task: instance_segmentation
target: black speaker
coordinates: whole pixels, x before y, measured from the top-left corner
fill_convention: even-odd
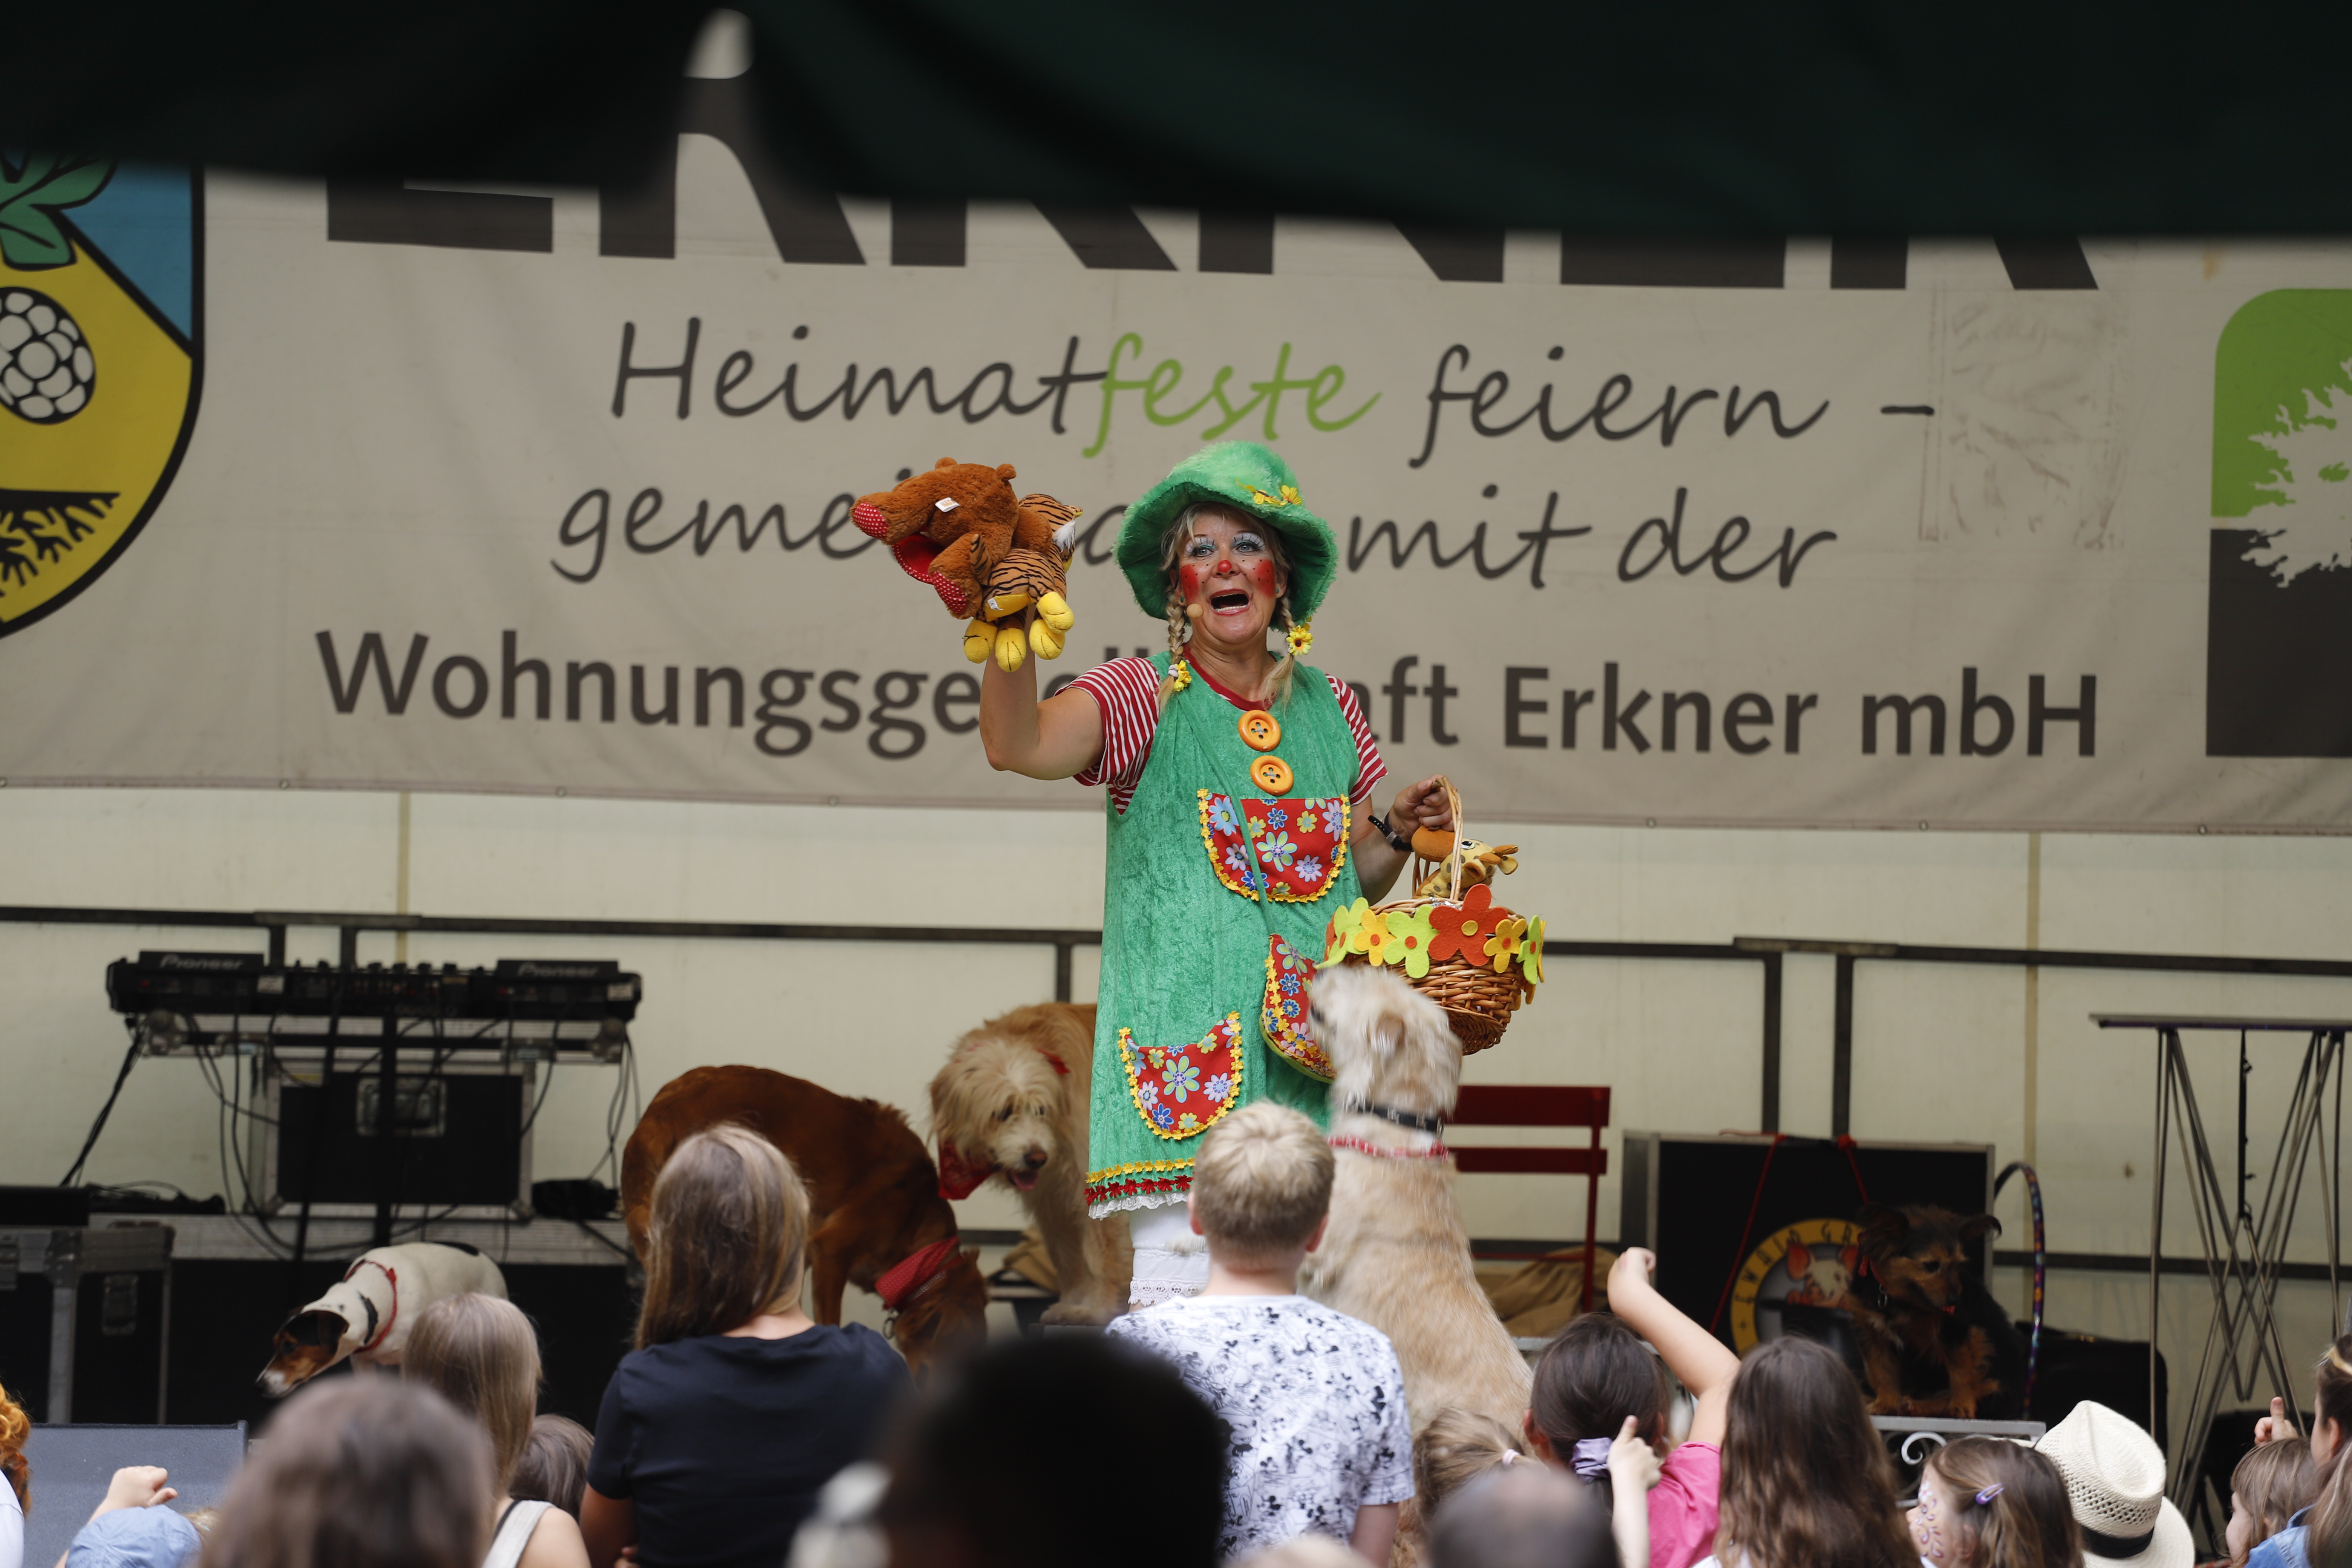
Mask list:
[[[432,1063],[430,1051],[403,1053],[387,1122],[374,1053],[345,1052],[328,1071],[322,1051],[276,1050],[266,1058],[263,1116],[255,1122],[256,1158],[266,1211],[309,1203],[313,1215],[338,1218],[371,1215],[380,1194],[397,1208],[445,1210],[466,1219],[530,1215],[530,1156],[527,1114],[535,1082],[536,1064],[494,1060]]]
[[[1989,1210],[1994,1163],[1990,1145],[1871,1142],[1736,1135],[1701,1136],[1627,1131],[1622,1152],[1621,1243],[1648,1247],[1657,1254],[1656,1288],[1674,1304],[1740,1353],[1787,1331],[1832,1340],[1841,1326],[1825,1309],[1843,1289],[1846,1266],[1840,1255],[1854,1236],[1856,1213],[1864,1202],[1934,1205],[1967,1216]],[[1980,1279],[1991,1261],[1989,1239],[1975,1262]]]

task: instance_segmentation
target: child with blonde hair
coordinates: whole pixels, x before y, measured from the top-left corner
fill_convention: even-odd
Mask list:
[[[587,1568],[586,1550],[573,1517],[542,1500],[521,1500],[513,1496],[513,1478],[530,1440],[541,1380],[541,1360],[535,1330],[521,1310],[504,1299],[469,1291],[434,1301],[418,1315],[403,1356],[402,1375],[433,1389],[480,1425],[491,1445],[493,1493],[491,1536],[483,1568]]]
[[[1312,1531],[1346,1542],[1370,1563],[1386,1563],[1402,1502],[1413,1494],[1412,1447],[1402,1373],[1391,1343],[1379,1331],[1298,1295],[1297,1275],[1325,1231],[1335,1166],[1324,1133],[1297,1111],[1265,1100],[1233,1112],[1211,1129],[1198,1148],[1191,1193],[1191,1228],[1206,1238],[1210,1272],[1205,1290],[1116,1319],[1108,1330],[1166,1358],[1233,1432],[1221,1555],[1230,1560]]]
[[[2287,1437],[2259,1444],[2242,1458],[2233,1471],[2231,1488],[2231,1512],[2224,1533],[2231,1568],[2244,1568],[2253,1549],[2284,1531],[2315,1499],[2319,1482],[2309,1442],[2302,1437]]]

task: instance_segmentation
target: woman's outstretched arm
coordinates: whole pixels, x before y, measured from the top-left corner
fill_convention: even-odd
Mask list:
[[[1104,745],[1101,711],[1090,692],[1069,687],[1042,703],[1036,698],[1036,659],[1030,658],[1016,672],[1007,673],[992,660],[983,667],[980,719],[982,738],[991,767],[1042,780],[1066,779],[1096,764]]]

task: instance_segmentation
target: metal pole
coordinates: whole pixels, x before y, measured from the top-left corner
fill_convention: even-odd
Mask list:
[[[1782,1012],[1783,955],[1776,952],[1764,954],[1761,1039],[1761,1112],[1759,1126],[1765,1132],[1778,1132],[1780,1128],[1780,1104],[1782,1068]]]
[[[79,1278],[79,1234],[70,1229],[51,1231],[45,1269],[51,1289],[50,1356],[46,1422],[56,1425],[69,1424],[73,1418],[75,1339]]]
[[[2152,1175],[2151,1236],[2149,1261],[2148,1417],[2152,1429],[2158,1422],[2158,1385],[2160,1275],[2168,1101],[2179,1037],[2174,1030],[2163,1029],[2158,1032],[2158,1080]],[[2160,1444],[2169,1434],[2158,1433]]]
[[[1832,1075],[1832,1132],[1833,1137],[1849,1136],[1853,1065],[1853,1026],[1855,955],[1843,952],[1835,956]]]

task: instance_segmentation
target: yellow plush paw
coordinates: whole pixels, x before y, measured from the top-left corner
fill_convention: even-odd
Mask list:
[[[1064,648],[1064,638],[1061,632],[1050,625],[1046,620],[1041,618],[1033,622],[1028,630],[1028,642],[1040,659],[1057,659]]]
[[[1075,615],[1061,594],[1049,591],[1037,601],[1038,618],[1058,634],[1066,633],[1075,624]]]
[[[1036,601],[1028,591],[1017,589],[988,595],[983,602],[983,612],[990,619],[999,621],[1027,608]]]
[[[984,619],[975,619],[967,626],[963,640],[963,652],[968,660],[974,663],[984,662],[989,657],[996,637],[996,628]]]
[[[1015,625],[996,628],[994,638],[994,652],[997,664],[1007,673],[1017,672],[1024,662],[1027,652],[1027,644],[1021,628]]]

